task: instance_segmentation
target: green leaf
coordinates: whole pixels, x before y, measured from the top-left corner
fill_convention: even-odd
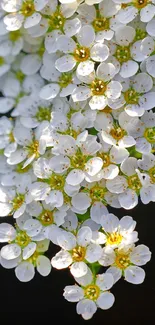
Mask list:
[[[82,214],[77,214],[78,220],[78,221],[83,222],[88,219],[90,219],[90,212],[89,209],[86,213],[81,215]]]

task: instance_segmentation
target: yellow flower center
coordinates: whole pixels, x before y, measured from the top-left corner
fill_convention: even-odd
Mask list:
[[[103,187],[95,186],[91,188],[90,191],[90,196],[92,200],[92,202],[98,201],[102,201],[104,198],[105,194],[107,191],[107,189]]]
[[[146,138],[149,143],[155,143],[155,127],[151,127],[153,128],[147,128],[144,133],[144,137]]]
[[[84,291],[84,295],[86,299],[95,300],[97,300],[100,294],[100,288],[96,285],[87,285],[89,286],[85,287]]]
[[[83,261],[85,257],[86,253],[86,248],[81,246],[79,246],[75,247],[72,251],[72,257],[73,261],[78,262]]]
[[[19,70],[19,71],[16,72],[16,77],[20,82],[24,82],[23,81],[25,77],[24,73]]]
[[[26,0],[28,1],[24,1],[21,8],[20,13],[26,17],[28,17],[32,15],[35,11],[35,7],[33,1],[34,0]]]
[[[126,62],[130,59],[130,47],[128,46],[117,46],[117,48],[115,54],[116,59],[121,63]]]
[[[13,210],[15,211],[19,209],[21,207],[25,200],[25,195],[23,194],[17,194],[17,195],[13,200],[12,202],[13,206]]]
[[[12,143],[15,142],[14,136],[12,132],[10,132],[9,136],[9,140],[11,144]]]
[[[76,168],[83,169],[87,160],[87,156],[84,156],[80,149],[78,149],[74,156],[70,157],[71,166],[74,168]]]
[[[70,128],[66,130],[67,131],[61,132],[59,131],[60,134],[69,135],[73,137],[75,139],[77,139],[77,135],[78,136],[80,132],[78,132]]]
[[[60,77],[59,76],[59,81],[58,82],[61,88],[65,88],[70,84],[72,83],[72,74],[70,73],[62,73]]]
[[[121,242],[123,237],[117,232],[113,232],[115,233],[112,233],[108,235],[106,244],[109,245],[115,245],[113,244],[119,245]]]
[[[31,257],[26,260],[28,262],[32,264],[36,267],[37,257],[38,259],[39,255],[41,255],[39,252],[35,251],[33,255]]]
[[[122,9],[124,9],[128,7],[128,4],[126,3],[122,3],[121,6]]]
[[[65,21],[65,18],[61,12],[59,8],[51,15],[51,16],[49,20],[49,24],[52,30],[56,30],[58,29],[63,30],[64,25]]]
[[[18,233],[15,239],[15,243],[19,245],[19,246],[23,248],[27,246],[31,241],[30,237],[29,237],[25,231],[22,231],[18,232]]]
[[[53,223],[53,212],[48,210],[44,210],[39,217],[39,219],[42,224],[42,225],[47,226]]]
[[[97,79],[96,79],[91,83],[91,87],[92,95],[103,95],[105,93],[107,86],[105,82],[101,80]]]
[[[138,104],[139,100],[140,94],[137,92],[132,88],[128,89],[125,93],[124,91],[124,97],[127,104]]]
[[[0,56],[0,66],[2,66],[5,62],[4,58]]]
[[[97,32],[99,31],[108,30],[110,25],[109,20],[108,18],[100,17],[101,18],[96,18],[92,23],[93,26],[95,31]]]
[[[118,141],[119,140],[123,138],[125,134],[125,130],[121,129],[123,128],[118,127],[117,128],[111,129],[110,134],[114,139]]]
[[[148,5],[149,1],[147,0],[133,0],[134,5],[137,9],[141,9]]]
[[[45,120],[50,121],[51,119],[51,109],[46,107],[39,107],[38,112],[37,110],[36,116],[35,116],[38,121],[40,122]]]
[[[103,167],[107,167],[111,164],[110,159],[110,157],[108,153],[107,153],[102,152],[97,155],[102,159],[103,163]]]
[[[131,263],[129,257],[129,255],[122,254],[118,254],[116,257],[115,264],[118,268],[122,269],[122,270],[127,268]]]
[[[145,38],[147,36],[147,32],[145,30],[137,29],[136,28],[136,32],[135,41],[141,40]]]
[[[20,30],[18,30],[16,31],[9,32],[9,39],[13,42],[17,41],[19,37],[20,39],[21,35]]]
[[[127,178],[129,188],[130,188],[136,191],[140,190],[142,187],[142,185],[139,178],[137,174],[131,176],[129,176],[128,179]]]
[[[39,141],[38,140],[34,140],[31,145],[26,147],[28,152],[28,157],[31,157],[34,153],[37,159],[39,156]]]
[[[88,59],[90,56],[90,52],[89,48],[83,47],[78,46],[75,50],[73,55],[74,55],[75,60],[78,62],[83,62],[87,60],[88,60]]]
[[[65,184],[65,180],[64,176],[60,175],[57,175],[53,173],[51,177],[48,182],[51,188],[51,189],[56,190],[63,190]]]
[[[149,175],[151,179],[151,182],[154,183],[155,183],[155,166],[150,169],[149,170]]]

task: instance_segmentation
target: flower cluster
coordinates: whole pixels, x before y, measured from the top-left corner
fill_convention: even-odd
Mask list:
[[[120,221],[114,214],[110,213],[111,209],[123,208],[129,210],[135,207],[140,199],[143,204],[155,201],[155,112],[153,111],[155,99],[155,0],[1,0],[0,5],[0,182],[0,216],[2,220],[0,227],[0,243],[7,243],[0,251],[0,264],[5,268],[14,268],[16,276],[22,282],[30,281],[34,277],[36,269],[42,276],[47,276],[53,267],[59,269],[69,268],[70,272],[77,284],[64,287],[64,298],[71,302],[77,302],[76,311],[85,319],[90,319],[99,307],[104,310],[113,306],[115,298],[109,290],[122,276],[130,283],[139,284],[144,281],[145,273],[141,266],[146,264],[151,258],[151,253],[145,245],[137,245],[138,234],[135,230],[136,222],[129,216],[124,216]],[[48,255],[48,249],[53,243],[61,249],[52,259]],[[7,215],[15,221],[14,226],[3,221]]]

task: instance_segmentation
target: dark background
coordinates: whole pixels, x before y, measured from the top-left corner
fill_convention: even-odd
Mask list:
[[[111,290],[114,294],[116,299],[113,307],[105,312],[99,309],[92,319],[88,321],[84,321],[80,316],[76,314],[76,304],[67,302],[63,297],[63,288],[67,285],[75,284],[68,270],[60,270],[53,269],[50,275],[45,278],[41,276],[36,272],[35,278],[30,283],[22,283],[17,280],[14,273],[14,270],[8,270],[0,267],[0,311],[6,313],[5,315],[12,312],[17,313],[21,312],[25,313],[25,316],[30,312],[36,313],[34,317],[39,316],[41,312],[46,313],[44,320],[49,316],[49,320],[50,324],[55,324],[59,322],[63,323],[88,324],[92,325],[101,324],[120,324],[130,324],[137,325],[144,324],[155,325],[155,223],[154,204],[152,203],[148,205],[139,204],[137,207],[130,211],[124,210],[108,209],[120,217],[124,215],[132,215],[137,222],[136,230],[139,232],[139,243],[142,243],[148,246],[152,252],[152,259],[144,268],[146,272],[146,277],[144,283],[140,285],[132,285],[121,279]],[[51,244],[48,257],[52,257],[59,249]],[[6,222],[10,220],[9,218],[5,218]]]

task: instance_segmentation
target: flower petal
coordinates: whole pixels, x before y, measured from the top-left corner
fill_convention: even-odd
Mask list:
[[[7,245],[3,247],[2,246],[1,253],[2,258],[7,259],[5,260],[10,260],[15,259],[20,256],[21,252],[21,247],[16,244],[9,244]]]
[[[104,273],[102,274],[98,274],[97,276],[96,285],[100,287],[99,288],[103,291],[109,290],[113,285],[114,283],[114,279],[112,275],[113,274],[108,273]]]
[[[141,268],[137,266],[130,266],[124,271],[125,279],[126,281],[130,283],[136,284],[140,284],[144,281],[145,275],[145,271]]]
[[[37,262],[37,271],[43,276],[48,276],[51,271],[51,264],[49,259],[45,256],[40,255],[37,259],[36,264]]]
[[[88,269],[86,264],[85,263],[81,261],[82,262],[76,262],[71,265],[70,271],[73,276],[79,278],[77,277],[81,277],[83,276],[87,273],[87,269]]]
[[[92,243],[90,244],[89,244],[86,251],[86,255],[85,257],[88,262],[91,263],[97,262],[100,258],[102,254],[102,250],[101,246],[97,244]]]
[[[61,250],[61,251],[56,254],[52,259],[51,262],[53,267],[59,269],[63,269],[68,267],[72,262],[72,258],[69,252]]]
[[[71,285],[73,286],[67,286],[64,288],[64,292],[63,295],[66,300],[70,302],[77,302],[81,300],[82,298],[83,300],[84,295],[84,293],[83,289],[76,285]]]
[[[16,277],[22,282],[27,282],[33,279],[33,278],[35,274],[35,272],[33,264],[32,264],[28,262],[23,262],[17,266],[15,270]]]
[[[131,262],[134,263],[134,264],[139,266],[144,265],[151,259],[151,253],[148,247],[144,245],[137,245],[139,246],[135,247],[133,251],[131,252],[130,257]]]
[[[106,310],[110,308],[111,308],[114,303],[115,299],[113,294],[108,292],[103,292],[105,293],[101,293],[101,295],[99,297],[96,302],[99,307],[104,310]]]

